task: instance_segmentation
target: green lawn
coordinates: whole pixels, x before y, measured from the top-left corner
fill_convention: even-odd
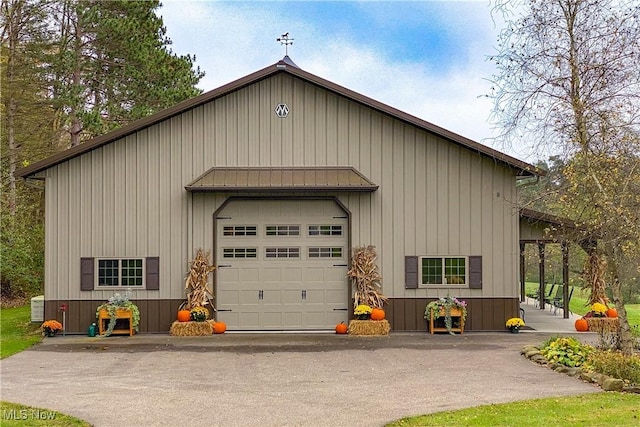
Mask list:
[[[36,408],[8,402],[0,401],[1,416],[0,423],[3,427],[22,427],[29,426],[64,427],[73,426],[90,427],[91,424],[76,418],[43,408]]]
[[[391,427],[410,426],[515,426],[521,427],[534,426],[553,426],[560,425],[564,427],[603,426],[639,426],[640,414],[640,395],[608,392],[602,392],[586,395],[557,398],[539,399],[505,404],[481,406],[457,411],[443,412],[427,415],[405,418],[386,425]]]
[[[41,342],[42,338],[40,328],[40,323],[34,324],[30,323],[30,305],[21,307],[0,309],[0,358],[5,358],[21,351],[37,343]]]

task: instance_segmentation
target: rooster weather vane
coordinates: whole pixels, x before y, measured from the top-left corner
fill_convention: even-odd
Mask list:
[[[293,38],[289,38],[289,32],[282,34],[281,37],[277,38],[276,41],[280,42],[281,45],[285,45],[285,55],[288,56],[288,46],[293,44],[294,39]]]

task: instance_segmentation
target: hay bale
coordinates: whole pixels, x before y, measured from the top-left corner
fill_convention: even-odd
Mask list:
[[[585,318],[588,324],[590,333],[591,332],[606,333],[615,334],[619,333],[620,327],[618,318],[598,317],[588,317],[590,318]]]
[[[186,322],[182,322],[174,321],[171,326],[170,331],[170,335],[175,336],[202,336],[211,335],[213,332],[213,320],[207,320],[209,321],[199,322],[192,321]]]
[[[379,336],[388,335],[390,331],[390,326],[389,322],[385,319],[385,320],[376,321],[372,320],[351,320],[349,324],[348,333],[349,335],[364,336]]]

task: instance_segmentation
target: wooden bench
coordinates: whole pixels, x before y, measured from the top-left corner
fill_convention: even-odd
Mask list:
[[[124,335],[128,334],[130,337],[134,334],[132,314],[131,310],[127,310],[118,309],[116,312],[116,322],[121,321],[126,321],[129,328],[119,327],[117,323],[111,334],[119,334]],[[111,318],[107,310],[103,309],[99,312],[98,320],[99,332],[100,335],[104,335],[106,330],[107,330],[108,324]]]

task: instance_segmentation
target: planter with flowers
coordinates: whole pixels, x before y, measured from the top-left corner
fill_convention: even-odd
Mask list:
[[[587,323],[589,331],[593,332],[615,334],[619,332],[620,325],[617,317],[608,317],[607,313],[610,309],[606,305],[599,302],[591,304],[591,309],[584,317]]]
[[[519,333],[520,329],[521,328],[525,326],[525,323],[521,318],[517,317],[516,318],[512,318],[508,319],[506,323],[506,327],[510,330],[511,333]]]
[[[61,323],[56,320],[46,320],[41,326],[42,331],[44,336],[51,337],[55,336],[58,332],[59,331],[63,328]]]
[[[425,307],[424,318],[429,320],[429,325],[430,333],[433,334],[436,332],[447,332],[453,335],[455,332],[464,333],[464,326],[467,315],[467,303],[455,297],[448,296],[442,297],[434,301],[429,302]]]
[[[139,330],[140,314],[138,307],[134,303],[129,300],[130,296],[130,292],[128,291],[124,294],[115,293],[106,303],[99,305],[95,313],[98,320],[99,335],[105,337],[114,334],[127,334],[131,336]]]

